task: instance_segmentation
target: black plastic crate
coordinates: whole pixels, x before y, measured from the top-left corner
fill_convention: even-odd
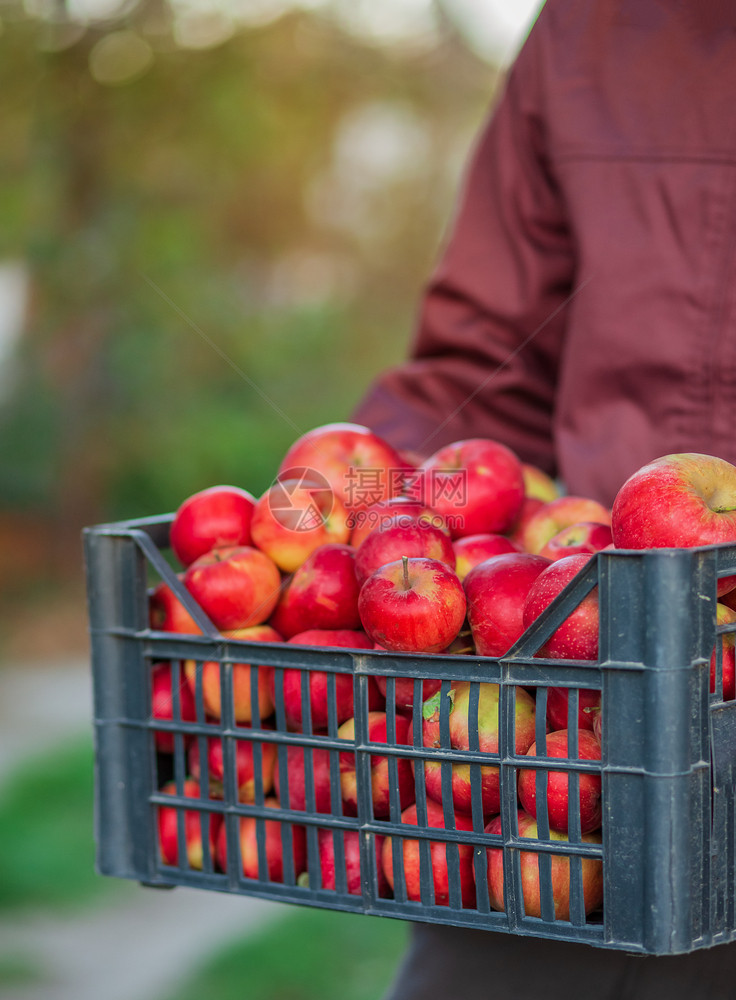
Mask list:
[[[716,691],[721,691],[721,636],[736,626],[715,626],[716,578],[736,572],[736,547],[599,553],[503,659],[468,656],[427,656],[224,640],[181,585],[164,556],[171,516],[96,526],[85,531],[95,716],[97,865],[99,872],[161,887],[184,885],[335,909],[553,938],[649,954],[674,954],[729,941],[736,936],[734,763],[736,759],[736,703],[709,692],[711,653],[716,645]],[[574,802],[582,774],[602,777],[602,843],[584,841],[576,811],[571,805],[569,840],[551,839],[546,815],[545,770],[567,771]],[[530,757],[514,752],[515,701],[524,687],[536,697],[535,741],[543,747],[548,688],[568,688],[569,759]],[[553,661],[534,656],[556,627],[596,585],[600,604],[600,649],[598,662]],[[231,664],[244,662],[273,669],[275,714],[245,727],[234,719]],[[153,578],[168,582],[204,633],[188,637],[149,629],[148,592]],[[578,761],[578,690],[602,691],[602,761]],[[499,685],[499,748],[493,755],[480,751],[476,729],[481,684]],[[454,682],[469,682],[471,728],[468,751],[450,748],[448,691]],[[538,835],[534,840],[518,836],[517,773],[531,766],[537,771]],[[172,666],[175,720],[167,722],[151,718],[151,674],[160,660]],[[485,833],[481,796],[481,766],[499,767],[501,833]],[[451,793],[453,764],[470,764],[472,830],[456,829]],[[422,681],[440,677],[439,746],[422,746]],[[387,677],[387,743],[369,741],[370,688],[377,676]],[[337,676],[352,677],[355,716],[355,740],[339,738],[335,701]],[[327,731],[313,731],[308,713],[309,681],[316,671],[326,672],[329,711]],[[283,671],[295,668],[301,672],[302,733],[286,725]],[[413,678],[413,714],[406,743],[397,742],[394,683]],[[202,663],[218,663],[222,696],[222,719],[214,724],[205,714]],[[505,911],[490,908],[485,849],[502,849]],[[532,850],[540,878],[540,916],[525,912],[520,863]],[[443,826],[429,825],[424,763],[440,761]],[[570,865],[570,913],[556,920],[550,872],[560,857]],[[373,814],[371,756],[388,760],[390,796],[386,816]],[[583,862],[602,865],[603,908],[586,915],[583,904]],[[402,823],[398,775],[407,760],[413,765],[418,826]],[[313,763],[304,769],[304,809],[289,795],[287,762],[290,748],[300,748]],[[250,802],[240,802],[236,770],[237,743],[249,743],[255,767]],[[157,818],[164,807],[172,807],[179,853],[165,864],[159,846]],[[341,804],[340,765],[354,756],[357,782],[357,815],[345,815]],[[186,661],[194,661],[196,721],[183,721],[178,684]],[[208,739],[223,740],[222,798],[210,797]],[[447,905],[435,902],[431,855],[438,846],[447,855]],[[196,743],[202,771],[199,798],[187,798],[188,747]],[[418,857],[419,899],[410,899],[399,844]],[[203,856],[190,862],[184,848],[186,823],[199,827]],[[227,863],[221,868],[207,834],[211,824],[223,824]],[[267,759],[279,770],[281,804],[270,802],[264,768]],[[392,857],[393,893],[382,885],[378,848]],[[463,905],[463,876],[470,855],[475,889],[473,905]],[[251,703],[256,704],[266,671],[250,671]],[[157,753],[155,731],[173,736],[173,753]],[[358,849],[359,886],[349,885],[350,858]],[[331,841],[334,862],[320,863],[320,841]],[[329,782],[318,800],[317,755]],[[268,866],[273,837],[281,870]],[[249,847],[238,842],[241,826],[248,831]],[[173,781],[173,794],[160,791],[166,780]]]

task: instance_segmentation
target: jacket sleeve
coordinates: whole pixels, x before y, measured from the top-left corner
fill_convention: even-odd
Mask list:
[[[548,164],[544,107],[544,11],[509,73],[504,92],[479,140],[470,164],[448,244],[427,289],[409,359],[376,379],[352,418],[371,427],[397,447],[428,455],[443,445],[467,437],[488,437],[504,442],[525,460],[554,473],[553,420],[556,378],[562,348],[566,307],[575,283],[571,235],[562,200]]]

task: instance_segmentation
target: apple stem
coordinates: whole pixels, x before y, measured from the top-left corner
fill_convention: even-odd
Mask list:
[[[402,556],[403,568],[403,579],[404,589],[408,591],[411,587],[409,576],[408,556]]]

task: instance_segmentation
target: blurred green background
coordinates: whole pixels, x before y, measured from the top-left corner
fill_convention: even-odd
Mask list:
[[[536,3],[458,0],[0,0],[0,485],[0,651],[12,656],[80,642],[79,608],[81,571],[79,532],[82,525],[172,510],[191,492],[224,481],[260,492],[269,484],[281,455],[298,434],[322,422],[346,418],[376,372],[404,356],[420,292],[436,257],[468,148],[497,88],[499,58],[518,38]],[[55,639],[19,640],[41,611]]]
[[[171,511],[193,491],[227,481],[259,493],[270,483],[282,453],[300,433],[322,422],[346,419],[376,373],[405,355],[421,291],[439,251],[470,145],[541,0],[0,0],[0,723],[0,935],[29,925],[22,947],[0,947],[0,984],[21,996],[65,998],[48,967],[57,924],[71,936],[115,907],[146,907],[150,893],[93,875],[92,750],[85,704],[81,736],[21,760],[47,724],[31,703],[48,699],[48,669],[85,678],[87,646],[80,531],[85,524]],[[283,963],[283,929],[229,945],[173,996],[292,1000],[376,998],[390,977],[407,938],[404,923],[284,908],[291,961]],[[10,678],[37,668],[38,684],[15,689]],[[340,976],[328,975],[339,955]]]

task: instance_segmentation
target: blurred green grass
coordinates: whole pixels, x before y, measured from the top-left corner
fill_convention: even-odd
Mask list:
[[[64,912],[104,900],[122,889],[123,882],[99,876],[94,869],[93,808],[93,750],[91,737],[79,738],[22,765],[0,787],[0,917],[12,912],[40,909]]]
[[[20,954],[4,954],[0,951],[0,989],[8,989],[12,987],[23,987],[43,982],[45,978],[33,956]]]
[[[225,946],[191,974],[179,988],[167,995],[166,1000],[198,1000],[205,995],[214,1000],[308,1000],[379,1000],[391,981],[407,942],[408,924],[402,921],[322,910],[299,910],[258,934]]]

